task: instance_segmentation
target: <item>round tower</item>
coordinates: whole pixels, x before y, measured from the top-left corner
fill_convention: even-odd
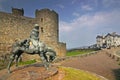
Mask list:
[[[55,11],[48,9],[42,9],[40,10],[36,10],[35,14],[37,23],[38,23],[40,27],[39,31],[40,29],[39,33],[40,31],[40,40],[43,41],[48,44],[55,43],[57,43],[59,40],[59,36],[58,32],[59,34],[58,30],[59,32],[58,27],[58,15]]]

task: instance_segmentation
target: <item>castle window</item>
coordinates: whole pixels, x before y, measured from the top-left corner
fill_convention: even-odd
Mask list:
[[[43,32],[43,27],[41,27],[41,32]]]
[[[43,18],[41,18],[41,22],[43,22]]]

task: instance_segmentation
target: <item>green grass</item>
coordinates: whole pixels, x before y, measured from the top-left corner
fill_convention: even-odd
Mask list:
[[[81,50],[76,50],[68,51],[66,55],[69,56],[73,56],[81,54],[82,54],[88,53],[96,50],[91,49],[79,49]]]
[[[59,80],[103,80],[101,78],[92,73],[81,70],[76,69],[68,67],[59,66],[58,68],[61,73],[60,74],[57,75],[57,73],[56,76],[57,76],[56,79],[56,80],[60,78],[62,78]],[[53,77],[51,77],[45,80],[55,80],[54,77],[55,79],[54,75]],[[62,76],[60,75],[61,74],[62,74]]]
[[[65,70],[65,75],[63,79],[64,80],[99,80],[101,79],[92,74],[84,71],[71,68],[61,67],[60,67],[64,72]]]
[[[35,58],[34,60],[24,61],[17,63],[20,65],[27,65],[32,64],[36,62]],[[2,62],[4,61],[0,60],[0,70],[4,69],[8,66],[8,62],[4,63]],[[12,63],[13,66],[15,63]]]
[[[24,61],[20,62],[19,61],[19,65],[25,65],[32,64],[36,62],[35,58],[34,60],[25,61],[23,62]]]
[[[0,70],[5,69],[7,67],[8,63],[8,61],[0,60]]]

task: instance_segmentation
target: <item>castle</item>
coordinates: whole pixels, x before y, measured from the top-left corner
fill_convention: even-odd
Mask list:
[[[0,54],[1,54],[9,52],[8,49],[9,46],[14,43],[16,39],[21,40],[25,39],[29,37],[30,33],[34,26],[34,24],[38,24],[40,26],[39,33],[40,31],[39,35],[41,36],[39,36],[41,41],[42,41],[46,44],[54,49],[57,53],[57,55],[61,57],[61,56],[65,56],[66,52],[66,44],[61,42],[59,42],[59,29],[58,24],[59,20],[58,19],[58,15],[54,10],[46,9],[36,10],[35,13],[35,18],[28,17],[24,16],[24,10],[22,9],[12,8],[12,13],[0,12]]]
[[[115,32],[111,33],[109,33],[105,36],[100,36],[99,34],[96,38],[96,43],[97,41],[96,45],[97,43],[97,48],[107,48],[116,47],[120,46],[120,35],[119,35]]]

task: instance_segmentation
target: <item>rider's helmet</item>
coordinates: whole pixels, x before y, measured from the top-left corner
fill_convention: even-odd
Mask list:
[[[35,24],[35,26],[30,35],[30,38],[37,39],[39,39],[39,25],[37,24]]]

